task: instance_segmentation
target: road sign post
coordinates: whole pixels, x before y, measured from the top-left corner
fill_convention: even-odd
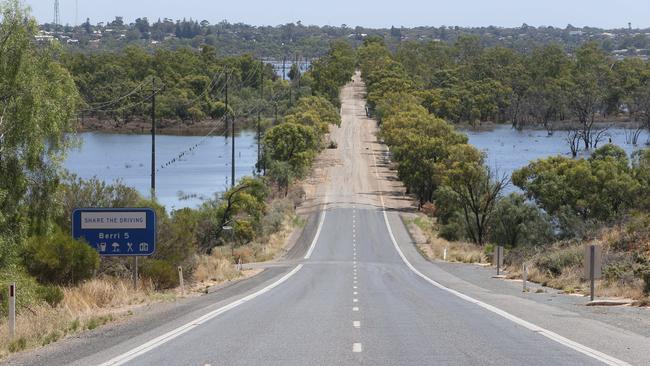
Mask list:
[[[108,209],[90,208],[75,210],[72,215],[72,234],[75,239],[83,239],[102,256],[150,256],[155,252],[156,238],[156,214],[151,208],[124,208]]]
[[[134,256],[133,259],[133,280],[134,290],[137,290],[138,280],[138,264],[139,266],[138,260],[138,256]]]
[[[16,319],[16,284],[12,282],[9,286],[8,310],[8,316],[9,336],[11,340],[15,337]]]
[[[602,277],[602,247],[592,244],[585,247],[585,257],[584,264],[585,274],[585,278],[589,280],[590,284],[590,300],[594,302],[595,294],[595,280]]]
[[[494,251],[495,258],[495,262],[497,269],[497,276],[501,275],[500,274],[500,270],[503,265],[504,251],[504,247],[502,246],[497,246]]]

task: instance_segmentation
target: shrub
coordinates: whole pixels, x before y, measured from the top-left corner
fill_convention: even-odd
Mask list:
[[[534,264],[541,270],[547,272],[552,276],[556,277],[562,274],[565,269],[580,265],[581,265],[583,257],[582,246],[570,246],[572,247],[561,248],[554,250],[550,250],[536,258]]]
[[[47,236],[39,236],[33,237],[28,240],[23,253],[23,260],[28,271],[42,283],[67,284],[74,284],[91,277],[99,265],[99,254],[83,241],[75,240],[59,231]]]
[[[178,286],[179,281],[178,277],[177,270],[173,265],[163,260],[154,259],[150,259],[141,264],[140,271],[141,276],[151,280],[156,290],[170,289]]]
[[[27,345],[27,341],[25,337],[21,337],[13,341],[9,344],[8,348],[11,353],[19,352],[25,349]]]
[[[59,305],[64,299],[64,294],[60,287],[54,286],[48,285],[50,286],[43,286],[38,288],[37,291],[38,296],[44,301],[48,303],[50,306],[55,307]]]
[[[645,295],[650,295],[650,270],[646,270],[641,276],[644,282],[644,288],[643,290]]]

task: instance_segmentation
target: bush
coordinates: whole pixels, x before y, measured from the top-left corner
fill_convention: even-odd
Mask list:
[[[177,270],[173,265],[163,260],[153,259],[148,259],[140,266],[140,273],[143,278],[146,278],[151,280],[156,290],[170,289],[178,286],[179,281],[178,277]]]
[[[75,284],[92,276],[99,265],[99,254],[83,241],[75,240],[59,231],[48,236],[38,236],[30,238],[27,242],[23,254],[24,263],[27,271],[43,283],[66,284]]]
[[[449,241],[459,241],[464,238],[462,225],[456,222],[451,222],[440,226],[439,236]]]
[[[56,286],[50,286],[43,286],[38,288],[37,291],[38,296],[44,301],[48,303],[50,306],[55,307],[59,305],[64,299],[64,294],[60,287]]]
[[[646,270],[641,276],[644,282],[644,288],[643,290],[645,295],[650,295],[650,270]]]
[[[572,246],[570,247],[562,248],[555,250],[550,250],[536,258],[534,263],[539,269],[548,273],[552,276],[556,277],[562,274],[564,270],[576,266],[581,265],[584,254],[583,254],[581,246]]]

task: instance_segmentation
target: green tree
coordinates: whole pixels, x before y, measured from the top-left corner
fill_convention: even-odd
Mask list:
[[[286,162],[290,164],[295,176],[301,177],[305,174],[319,147],[319,142],[317,136],[312,127],[293,123],[283,123],[268,130],[264,138],[264,144],[266,151],[266,156],[273,161],[279,161]]]
[[[45,236],[36,236],[29,239],[23,253],[24,263],[29,272],[41,282],[45,283],[66,284],[74,284],[91,277],[99,266],[99,254],[84,241],[73,240],[69,235],[60,231],[56,231],[52,234]]]
[[[576,61],[571,73],[571,82],[569,95],[569,105],[579,122],[581,127],[581,135],[585,149],[589,149],[594,146],[595,142],[594,130],[595,118],[598,113],[604,112],[607,95],[607,90],[611,83],[611,71],[609,62],[607,57],[597,44],[593,43],[587,43],[578,49],[576,53]]]
[[[640,184],[634,177],[625,152],[619,148],[612,145],[606,145],[594,151],[593,156],[588,160],[581,159],[575,160],[560,156],[538,160],[513,173],[513,182],[524,191],[528,198],[533,199],[547,212],[551,215],[557,215],[567,208],[584,220],[593,219],[605,221],[618,217],[628,209],[635,206],[635,198],[639,194]]]
[[[512,193],[499,201],[496,206],[494,212],[490,230],[490,240],[494,243],[512,248],[522,245],[540,245],[550,243],[553,239],[553,232],[551,223],[548,215],[531,203],[527,203],[524,196],[516,193]]]
[[[36,217],[23,218],[23,206],[31,192],[40,192],[29,200],[32,205],[49,202],[53,189],[37,185],[44,183],[50,184],[54,182],[52,175],[68,144],[66,133],[73,131],[72,121],[79,99],[73,80],[69,74],[53,57],[57,50],[49,47],[37,48],[33,39],[37,32],[36,22],[18,0],[11,0],[0,3],[1,20],[0,26],[0,173],[0,209],[4,218],[0,224],[0,236],[10,236],[14,247],[24,232],[24,222],[42,222],[37,215],[49,215],[49,211],[30,210]],[[0,260],[0,266],[5,266],[10,250]],[[49,179],[33,179],[37,177],[49,176]],[[50,205],[40,205],[39,207],[53,207]]]
[[[288,76],[292,82],[300,78],[300,71],[298,66],[299,65],[295,63],[293,64],[292,64],[290,69],[288,73]]]

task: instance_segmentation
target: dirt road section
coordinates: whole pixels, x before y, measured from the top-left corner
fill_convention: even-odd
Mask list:
[[[414,208],[412,199],[404,194],[405,190],[402,184],[395,176],[395,172],[388,169],[382,158],[386,153],[386,148],[377,138],[378,128],[376,121],[367,117],[365,111],[365,85],[358,71],[353,78],[341,91],[341,112],[342,122],[340,127],[333,126],[330,130],[330,138],[338,144],[337,149],[327,149],[316,160],[313,173],[303,186],[306,194],[306,200],[300,208],[300,213],[308,213],[322,206],[329,208],[352,207],[381,207],[380,194],[384,196],[386,209],[408,211]],[[379,177],[378,181],[375,168]]]

